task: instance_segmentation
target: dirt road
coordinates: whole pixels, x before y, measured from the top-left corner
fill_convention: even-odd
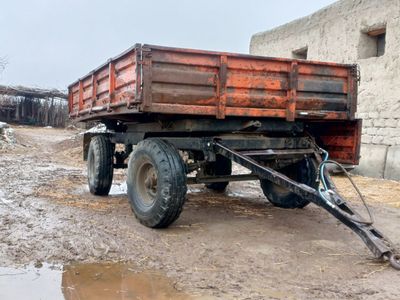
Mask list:
[[[131,211],[124,190],[124,171],[117,172],[111,197],[96,197],[91,195],[86,186],[85,166],[81,160],[81,144],[76,131],[38,128],[15,127],[19,145],[14,151],[0,152],[0,267],[11,267],[35,263],[66,264],[73,262],[93,263],[107,261],[129,262],[141,270],[156,270],[173,280],[174,288],[192,296],[228,299],[398,299],[400,295],[400,274],[386,264],[375,260],[359,238],[318,207],[311,205],[302,210],[287,210],[275,208],[265,201],[257,182],[232,183],[225,194],[211,193],[198,184],[189,188],[188,199],[181,217],[169,229],[153,230],[138,224]],[[355,178],[371,203],[376,219],[376,224],[400,249],[400,183],[360,177]],[[336,178],[347,194],[349,190],[343,178]]]

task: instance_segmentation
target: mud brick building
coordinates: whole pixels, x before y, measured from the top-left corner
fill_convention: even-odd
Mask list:
[[[363,119],[363,128],[360,166],[354,171],[363,175],[381,178],[400,180],[400,0],[341,0],[308,16],[268,31],[258,33],[252,36],[250,44],[250,54],[325,61],[343,63],[355,63],[359,65],[360,73],[358,117]]]

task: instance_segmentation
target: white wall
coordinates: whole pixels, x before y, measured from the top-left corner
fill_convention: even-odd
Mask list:
[[[357,172],[376,177],[384,177],[400,180],[400,169],[393,168],[392,165],[399,165],[400,158],[390,153],[399,153],[400,145],[400,0],[341,0],[307,17],[299,19],[274,29],[253,35],[250,44],[250,54],[280,57],[292,57],[292,51],[308,46],[308,59],[344,63],[358,63],[361,71],[361,83],[359,87],[358,108],[358,117],[363,119],[362,150],[361,164]],[[369,38],[365,33],[386,26],[386,38],[385,55],[378,57],[363,58],[370,51],[374,43],[368,44]],[[395,157],[393,162],[389,157]]]

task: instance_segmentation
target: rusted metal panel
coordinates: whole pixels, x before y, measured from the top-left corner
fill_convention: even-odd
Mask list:
[[[83,109],[83,83],[81,79],[79,82],[79,91],[78,98],[79,96],[78,101],[78,109],[81,110]]]
[[[149,48],[142,48],[142,64],[141,62],[143,73],[143,83],[144,81],[143,88],[143,102],[141,107],[143,112],[144,111],[151,111],[151,106],[153,102],[152,87],[154,81],[153,80],[152,54]]]
[[[137,113],[144,112],[172,114],[205,115],[214,116],[220,119],[231,116],[287,118],[288,122],[297,119],[319,119],[340,120],[353,119],[356,106],[356,82],[353,67],[349,65],[304,61],[197,50],[183,49],[137,44],[135,47],[118,56],[69,87],[70,98],[70,115],[81,120],[95,119],[106,116],[103,112],[107,111],[114,116],[119,113],[132,114],[132,121]]]
[[[349,69],[348,74],[348,91],[347,95],[348,115],[349,119],[353,119],[355,117],[355,113],[357,108],[357,104],[358,84],[358,66],[353,64],[352,68]]]
[[[359,163],[360,155],[361,134],[362,120],[357,119],[355,120],[333,121],[320,121],[310,122],[307,126],[312,136],[316,138],[318,145],[328,151],[331,159],[335,160],[341,163],[357,165]]]
[[[115,89],[115,66],[114,62],[110,61],[109,66],[109,81],[108,85],[109,91],[109,97],[110,99],[108,103],[106,104],[110,105],[113,101],[114,103],[113,99],[115,98],[115,93],[114,95]]]
[[[84,120],[96,119],[97,118],[107,116],[104,112],[108,112],[114,116],[117,113],[127,113],[138,112],[136,97],[141,94],[136,90],[140,84],[136,80],[141,77],[136,74],[142,70],[138,67],[137,56],[137,44],[135,47],[115,58],[108,61],[108,62],[73,84],[69,86],[70,116]],[[128,112],[120,108],[124,106],[129,107]]]
[[[217,111],[216,115],[217,119],[225,119],[226,101],[227,77],[227,56],[223,54],[220,58],[219,70],[217,84],[217,100],[218,98],[217,107]]]
[[[294,121],[296,114],[297,91],[298,87],[298,65],[296,61],[291,62],[291,66],[289,74],[289,86],[287,95],[288,101],[286,109],[286,120],[289,121]]]

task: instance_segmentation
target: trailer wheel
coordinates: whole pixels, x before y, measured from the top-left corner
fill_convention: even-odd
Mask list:
[[[232,161],[229,159],[221,155],[217,154],[216,156],[216,160],[215,162],[211,162],[206,165],[205,170],[206,175],[212,176],[217,175],[221,176],[222,175],[231,175],[232,171]],[[217,182],[206,184],[206,188],[214,190],[222,193],[225,190],[229,183],[229,181],[225,181],[227,182]]]
[[[128,178],[127,182],[128,192],[128,197],[133,211],[138,220],[147,227],[156,228],[162,228],[167,227],[178,218],[184,205],[187,188],[186,183],[186,170],[182,159],[177,150],[169,143],[160,139],[146,139],[138,144],[135,150],[129,159],[128,168]]]
[[[106,196],[109,192],[112,184],[113,174],[113,155],[114,149],[113,145],[108,137],[103,135],[96,135],[91,139],[89,148],[88,153],[87,168],[89,189],[92,194]]]
[[[268,180],[260,180],[260,184],[264,194],[273,205],[278,207],[291,209],[296,208],[303,208],[310,203],[308,200],[301,197],[291,192],[285,188],[273,183]],[[292,165],[291,165],[279,170],[279,171],[297,182],[302,183],[314,188],[318,188],[318,184],[316,181],[317,172],[317,167],[313,159],[307,158],[297,163]]]

